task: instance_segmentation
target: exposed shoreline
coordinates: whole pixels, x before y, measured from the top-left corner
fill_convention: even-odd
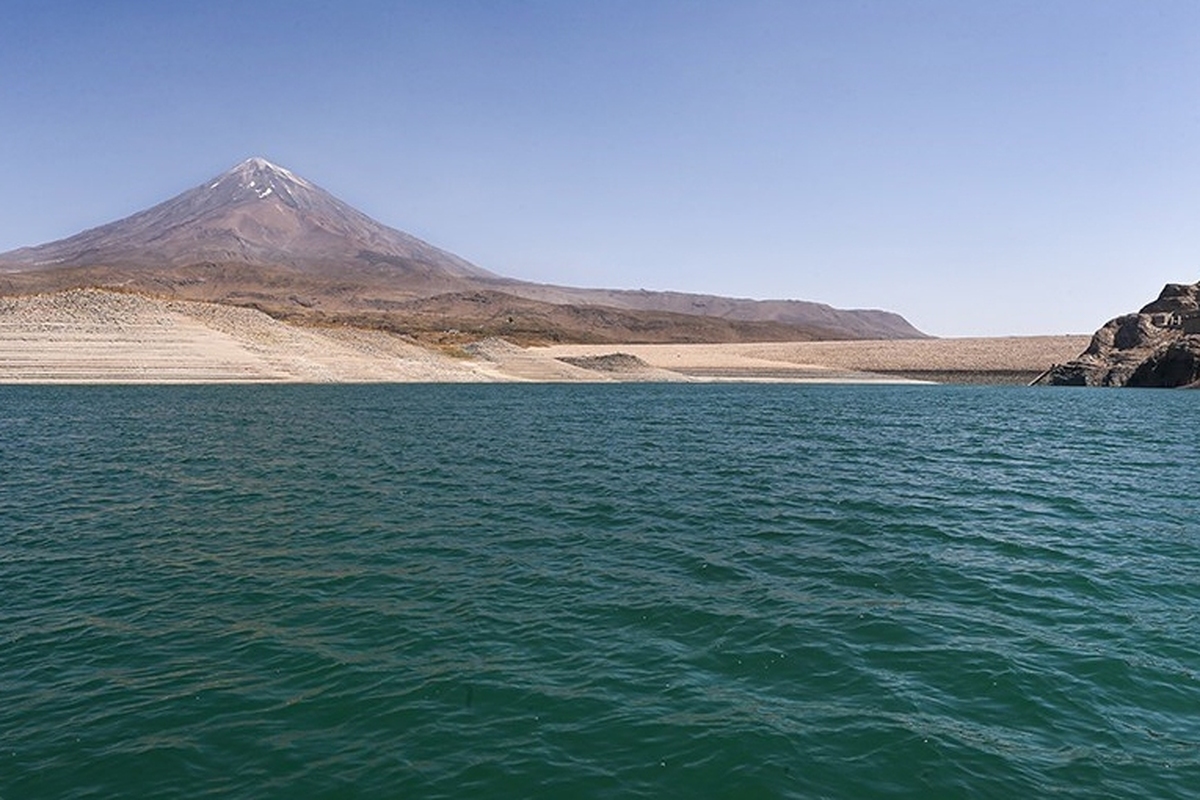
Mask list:
[[[472,382],[753,381],[887,383],[935,380],[969,383],[1026,383],[1050,365],[1074,358],[1087,344],[1087,335],[945,339],[744,344],[568,345],[523,348],[498,340],[487,340],[458,351],[434,351],[391,333],[347,327],[309,328],[283,323],[253,309],[87,289],[50,294],[0,298],[0,384],[67,384]]]

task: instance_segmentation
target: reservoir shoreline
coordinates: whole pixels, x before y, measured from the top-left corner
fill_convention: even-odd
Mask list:
[[[1072,359],[1088,344],[1086,335],[716,344],[591,344],[520,347],[499,339],[440,349],[419,345],[397,333],[348,327],[306,327],[282,322],[254,309],[89,289],[0,299],[0,384],[188,383],[344,383],[726,381],[883,383],[907,382],[1024,383],[1054,364]]]

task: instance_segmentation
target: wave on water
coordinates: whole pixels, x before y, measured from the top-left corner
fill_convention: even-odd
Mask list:
[[[1200,529],[1194,510],[1194,395],[950,387],[746,385],[404,386],[1,387],[0,579],[7,606],[0,641],[0,797],[201,796],[754,796],[1191,797],[1200,781]]]

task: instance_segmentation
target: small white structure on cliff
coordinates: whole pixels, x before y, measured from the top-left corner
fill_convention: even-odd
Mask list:
[[[1161,328],[1174,329],[1179,329],[1186,334],[1193,334],[1200,333],[1200,310],[1188,311],[1157,312],[1150,315],[1151,324]]]

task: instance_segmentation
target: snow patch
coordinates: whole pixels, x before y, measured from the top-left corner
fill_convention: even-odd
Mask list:
[[[257,189],[262,186],[281,185],[274,187],[279,191],[283,191],[283,185],[294,184],[315,191],[315,186],[300,176],[261,157],[253,157],[247,159],[239,164],[223,177],[233,177],[238,179],[240,188]],[[248,180],[251,176],[255,180]],[[216,184],[209,188],[216,188]]]

